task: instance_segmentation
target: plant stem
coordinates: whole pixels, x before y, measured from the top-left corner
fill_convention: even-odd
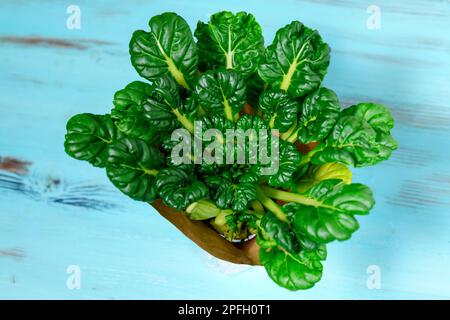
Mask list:
[[[246,212],[245,213],[251,214],[252,215],[258,218],[259,219],[261,219],[264,215],[264,213],[260,213],[256,211],[248,209],[244,211]]]
[[[269,126],[272,130],[275,124],[275,121],[277,116],[276,112],[271,118],[269,122]]]
[[[193,124],[185,115],[181,114],[179,110],[177,109],[173,109],[173,113],[174,113],[178,121],[192,134],[194,134],[194,126]]]
[[[193,220],[203,220],[215,217],[222,213],[224,211],[217,207],[212,201],[206,199],[202,199],[192,203],[185,210],[189,218]]]
[[[261,203],[257,200],[253,200],[251,203],[251,208],[252,206],[253,210],[261,214],[265,214],[263,213],[265,212],[263,207]]]
[[[319,146],[315,148],[306,154],[302,159],[299,164],[299,166],[305,165],[305,164],[309,163],[314,155],[315,154],[318,152],[323,150],[324,148],[324,146],[323,145],[319,145]]]
[[[286,141],[292,134],[295,131],[297,131],[297,122],[295,122],[289,129],[280,136],[280,138]]]
[[[294,133],[287,139],[288,142],[293,143],[297,141],[299,129],[296,129]]]
[[[262,188],[264,188],[258,186],[257,189],[257,200],[259,200],[263,206],[273,213],[276,217],[282,221],[289,223],[289,221],[286,216],[281,207],[266,195]]]
[[[265,186],[262,186],[261,188],[265,195],[272,198],[288,202],[293,202],[309,206],[319,207],[323,207],[325,206],[321,202],[311,198],[298,194],[281,190],[280,190]]]
[[[204,108],[200,105],[199,104],[198,115],[198,116],[202,116],[207,114],[207,113]]]

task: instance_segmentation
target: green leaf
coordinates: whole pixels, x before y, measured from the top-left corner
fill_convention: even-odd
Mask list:
[[[140,75],[148,80],[153,81],[164,75],[170,74],[180,86],[186,89],[191,89],[196,79],[198,59],[197,50],[191,31],[186,21],[175,13],[168,12],[152,17],[149,22],[150,32],[139,30],[134,32],[129,46],[132,64]]]
[[[266,88],[266,85],[257,72],[256,72],[249,76],[249,77],[246,81],[247,93],[247,97],[246,101],[249,105],[255,109],[257,109],[258,104],[260,95],[263,93]]]
[[[261,152],[261,138],[264,139],[264,136],[261,135],[264,131],[267,136],[267,147],[270,148],[270,132],[265,122],[261,117],[257,116],[252,116],[244,114],[240,117],[236,123],[236,130],[242,130],[244,135],[246,139],[244,144],[236,143],[235,148],[235,160],[237,157],[237,152],[241,151],[241,152],[245,151],[246,163],[249,164],[251,159],[256,160],[262,160],[258,156],[258,151]],[[237,131],[237,135],[241,134]],[[260,152],[259,156],[261,156]]]
[[[230,208],[236,211],[241,211],[247,209],[249,206],[251,201],[256,199],[256,187],[258,179],[257,175],[247,172],[242,172],[238,169],[238,165],[232,166],[230,165],[223,168],[224,172],[223,171],[217,176],[209,176],[206,178],[206,182],[212,193],[212,198],[218,207],[224,209]]]
[[[306,144],[317,141],[323,140],[330,132],[338,120],[340,113],[340,106],[339,101],[336,95],[332,90],[322,87],[311,93],[306,97],[302,105],[302,110],[298,122],[298,139],[301,143]]]
[[[224,139],[225,139],[226,130],[229,129],[235,129],[237,124],[233,121],[226,119],[223,114],[214,114],[210,115],[201,117],[198,121],[201,121],[203,131],[205,131],[203,133],[209,129],[215,129],[219,130],[222,134]]]
[[[318,32],[307,27],[298,21],[294,21],[277,31],[273,43],[267,47],[264,62],[258,67],[258,72],[262,79],[273,87],[289,92],[294,97],[300,97],[311,92],[319,87],[321,82],[326,74],[330,58],[330,49],[326,43],[324,43]]]
[[[258,135],[260,131],[262,129],[269,129],[266,124],[264,120],[261,117],[257,116],[253,116],[245,114],[240,117],[236,123],[236,127],[237,129],[241,129],[245,131],[249,129],[253,129],[255,130]]]
[[[160,171],[156,176],[155,183],[158,193],[163,200],[165,204],[178,210],[184,210],[191,204],[201,199],[209,197],[209,191],[205,184],[199,181],[191,174],[179,168],[167,168]]]
[[[378,159],[382,144],[377,139],[377,132],[368,124],[353,116],[342,116],[338,121],[333,130],[322,147],[318,147],[316,152],[312,151],[314,154],[311,160],[313,164],[322,164],[332,162],[337,162],[358,167],[362,167],[372,165],[375,159]]]
[[[129,84],[123,89],[115,93],[113,102],[114,108],[111,112],[111,117],[119,130],[129,137],[141,139],[151,143],[155,140],[155,136],[159,133],[156,129],[156,124],[144,117],[142,106],[147,99],[150,98],[154,90],[152,86],[146,83],[138,81],[136,81]]]
[[[222,114],[229,120],[234,120],[236,115],[244,106],[246,98],[246,88],[244,79],[237,73],[233,71],[219,70],[214,71],[209,71],[201,75],[195,89],[197,100],[201,106],[211,114]]]
[[[269,212],[266,212],[261,220],[260,225],[261,233],[262,237],[258,237],[258,241],[263,239],[262,245],[264,248],[265,241],[269,240],[276,244],[279,247],[288,252],[295,253],[299,251],[299,247],[295,235],[291,230],[289,225],[287,223],[280,220],[273,214]]]
[[[296,204],[297,209],[293,221],[293,226],[296,231],[305,234],[314,241],[321,243],[327,243],[336,240],[347,240],[360,227],[353,215],[367,215],[375,202],[371,191],[368,187],[361,184],[347,184],[338,180],[324,180],[314,186],[303,195],[307,198],[316,202],[312,205]]]
[[[324,180],[330,180],[335,179],[340,180],[348,184],[352,182],[352,172],[348,167],[343,164],[337,163],[327,163],[327,164],[316,166],[310,166],[305,176],[302,177],[296,184],[296,191],[300,193],[305,192],[313,186]]]
[[[374,129],[377,134],[376,139],[378,146],[378,155],[368,160],[367,165],[373,165],[389,158],[392,152],[398,148],[398,142],[390,135],[390,131],[394,126],[394,120],[388,108],[380,104],[372,103],[362,103],[349,107],[343,111],[343,115],[353,116],[360,120],[370,125],[372,129]]]
[[[261,248],[259,252],[260,261],[264,266],[271,279],[279,285],[290,290],[295,290],[308,289],[321,279],[323,267],[321,261],[326,259],[326,247],[311,240],[305,236],[291,229],[288,223],[282,221],[269,212],[265,214],[261,220],[257,238],[257,241]],[[291,212],[285,209],[286,205],[283,210],[291,221],[297,211]]]
[[[297,101],[289,96],[286,92],[282,91],[274,90],[268,90],[261,94],[259,101],[259,108],[263,111],[266,120],[270,128],[277,129],[281,132],[285,132],[294,124],[297,119],[297,115],[299,110],[299,106]]]
[[[292,291],[298,290],[302,290],[310,288],[321,279],[323,268],[319,255],[314,251],[303,250],[298,253],[290,253],[275,247],[268,249],[260,249],[259,253],[259,257],[269,276],[273,281],[279,285]]]
[[[145,118],[150,121],[159,132],[170,132],[177,128],[183,127],[193,134],[194,128],[191,118],[192,120],[197,112],[197,105],[188,99],[188,103],[184,104],[182,102],[177,85],[171,77],[165,76],[157,79],[153,82],[154,88],[150,97],[146,99],[142,106]]]
[[[75,159],[88,161],[88,162],[97,167],[105,167],[107,156],[108,145],[120,136],[109,115],[96,115],[88,113],[81,114],[78,114],[69,119],[66,126],[67,132],[65,136],[65,140],[64,145],[66,153]]]
[[[126,110],[130,108],[134,108],[138,109],[143,103],[146,99],[150,97],[153,91],[153,88],[150,84],[139,81],[134,81],[126,86],[124,89],[120,90],[115,93],[113,103],[116,108],[113,109],[114,113],[119,113]]]
[[[257,23],[253,15],[245,12],[239,12],[236,14],[227,11],[223,11],[211,15],[209,23],[198,22],[197,27],[194,33],[198,40],[197,44],[199,53],[199,62],[207,69],[231,69],[239,72],[246,78],[255,71],[264,52],[264,41],[260,25]]]
[[[380,104],[372,103],[360,103],[352,106],[343,110],[343,116],[354,116],[359,119],[368,123],[372,128],[378,132],[387,134],[394,126],[394,120],[389,109],[384,106]]]
[[[108,163],[106,168],[108,177],[115,186],[126,195],[136,200],[150,202],[157,198],[155,183],[155,177],[159,169],[164,165],[164,160],[162,155],[159,150],[142,140],[125,137],[112,143],[108,150]]]
[[[281,187],[285,188],[289,187],[290,182],[292,179],[294,174],[297,170],[301,159],[301,154],[299,153],[294,145],[280,140],[279,143],[279,148],[278,152],[270,152],[274,154],[273,155],[272,162],[278,162],[278,170],[274,173],[266,177],[269,185],[276,187]],[[263,174],[261,170],[267,165],[256,165],[256,169],[259,174]]]

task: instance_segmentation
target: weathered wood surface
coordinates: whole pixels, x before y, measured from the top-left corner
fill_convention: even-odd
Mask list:
[[[311,1],[200,1],[76,1],[82,12],[80,30],[66,29],[68,1],[1,1],[0,6],[0,232],[0,298],[256,298],[279,299],[355,298],[450,298],[450,2],[443,0]],[[398,123],[393,133],[401,145],[390,161],[375,167],[355,171],[355,180],[370,185],[375,192],[377,205],[370,215],[360,219],[361,227],[350,242],[330,244],[323,279],[314,289],[304,292],[290,292],[274,285],[261,267],[245,267],[228,264],[210,257],[144,203],[133,202],[112,188],[103,171],[67,157],[62,150],[66,119],[77,112],[103,113],[110,109],[113,92],[139,77],[129,63],[127,47],[132,30],[145,27],[150,16],[165,11],[178,11],[194,27],[197,21],[220,9],[252,11],[263,27],[268,44],[277,28],[296,18],[319,30],[332,49],[332,63],[324,84],[336,90],[344,105],[363,100],[382,102],[391,107]],[[366,27],[367,9],[372,4],[381,8],[381,30],[370,30]],[[75,264],[81,269],[81,289],[68,290],[66,268]],[[369,265],[378,265],[381,271],[381,290],[369,290],[366,285]]]

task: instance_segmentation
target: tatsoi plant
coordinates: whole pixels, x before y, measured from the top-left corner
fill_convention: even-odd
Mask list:
[[[229,241],[244,241],[256,236],[260,261],[273,281],[289,290],[308,289],[320,280],[326,254],[326,243],[348,240],[359,227],[357,215],[367,215],[374,205],[373,193],[366,185],[352,182],[350,167],[362,167],[374,165],[388,158],[397,145],[390,132],[395,123],[387,107],[374,103],[362,103],[342,109],[337,96],[332,90],[321,86],[330,61],[330,49],[317,32],[295,20],[276,32],[273,42],[265,48],[261,27],[252,14],[221,12],[212,15],[208,23],[199,22],[193,35],[184,19],[174,13],[165,13],[150,18],[149,29],[134,32],[129,45],[132,65],[147,82],[134,81],[115,93],[111,113],[103,115],[86,113],[73,116],[67,123],[65,150],[73,158],[87,161],[97,167],[105,167],[108,178],[119,190],[133,199],[151,203],[160,197],[167,206],[184,211],[191,220],[203,220]],[[239,163],[199,163],[191,149],[183,156],[191,160],[181,163],[173,161],[172,155],[179,142],[173,139],[173,131],[182,128],[192,136],[224,145],[226,130],[234,129],[262,131],[274,129],[279,142],[275,158],[278,171],[263,175],[264,164],[260,161]],[[212,140],[196,133],[196,122],[200,123],[203,131],[214,127],[219,132]],[[206,140],[202,148],[209,148]],[[244,147],[250,144],[247,138]]]

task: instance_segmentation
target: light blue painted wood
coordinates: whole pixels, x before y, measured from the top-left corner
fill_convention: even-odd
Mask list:
[[[450,298],[450,57],[450,4],[446,1],[353,1],[349,0],[331,1],[238,1],[119,1],[76,1],[82,12],[82,30],[68,30],[65,26],[67,1],[25,1],[0,3],[0,154],[31,162],[27,176],[0,170],[0,298],[98,298],[102,299],[135,298],[209,298],[313,299]],[[77,112],[105,113],[110,109],[113,92],[139,77],[130,65],[127,50],[129,38],[133,30],[146,27],[149,17],[164,11],[177,11],[194,27],[198,19],[206,20],[209,14],[223,9],[253,12],[265,31],[266,43],[270,43],[276,30],[295,18],[318,30],[332,48],[332,62],[324,84],[336,90],[345,106],[357,101],[377,101],[390,105],[398,123],[393,133],[401,145],[390,161],[372,168],[355,170],[355,180],[370,185],[375,192],[377,204],[369,216],[360,219],[361,228],[349,242],[331,244],[322,281],[313,290],[293,293],[277,287],[269,279],[262,268],[235,266],[211,258],[182,235],[147,205],[130,200],[112,188],[103,171],[67,157],[62,150],[66,119]],[[63,40],[85,49],[40,44],[18,44],[18,40],[33,36]],[[67,290],[66,267],[79,264],[82,274],[81,290]],[[366,29],[367,7],[372,3],[381,7],[381,30]],[[366,286],[368,265],[381,266],[381,290],[369,290]],[[88,208],[61,203],[61,199],[75,201],[74,196],[83,196],[82,204],[95,206]]]

